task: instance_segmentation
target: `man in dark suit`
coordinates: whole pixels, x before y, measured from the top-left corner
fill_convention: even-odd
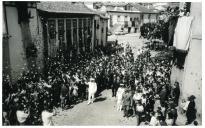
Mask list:
[[[113,76],[113,80],[112,89],[112,96],[115,97],[116,97],[117,90],[119,86],[120,82],[120,76],[119,78],[118,74],[115,73]]]
[[[174,100],[175,105],[178,106],[179,98],[180,94],[180,90],[179,83],[177,82],[175,82],[174,85],[172,92],[172,96]]]

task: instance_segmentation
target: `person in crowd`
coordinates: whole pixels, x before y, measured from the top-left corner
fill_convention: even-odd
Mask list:
[[[159,106],[160,107],[161,106],[160,102],[160,98],[158,94],[155,96],[154,111],[156,112]]]
[[[177,82],[175,82],[172,90],[172,96],[174,100],[175,105],[178,106],[179,99],[180,93],[179,83]]]
[[[17,119],[20,125],[26,125],[29,114],[30,116],[30,112],[26,107],[25,109],[23,104],[18,108],[20,109],[16,111]]]
[[[135,110],[137,121],[137,125],[141,125],[139,124],[143,121],[144,113],[145,115],[144,111],[144,107],[141,102],[141,100],[137,101],[137,102],[135,106],[136,108],[135,107],[136,112]]]
[[[186,112],[190,101],[189,102],[189,97],[186,99],[188,100],[182,99],[180,104],[181,114],[184,114]]]
[[[167,115],[166,120],[167,125],[169,126],[173,126],[174,121],[174,117],[173,113],[169,112]]]
[[[132,108],[133,102],[132,96],[129,89],[126,89],[125,92],[122,97],[123,103],[123,109],[124,113],[123,117],[129,117],[130,115],[129,110],[133,109]]]
[[[135,22],[135,33],[137,33],[140,25],[139,19],[137,17],[137,20]]]
[[[67,102],[68,94],[69,93],[68,86],[67,88],[65,84],[62,84],[61,88],[61,92],[60,96],[61,100],[61,106],[62,110],[64,110],[65,106]]]
[[[164,101],[165,103],[167,96],[166,98],[167,94],[167,90],[165,85],[161,87],[163,88],[162,89],[159,94],[160,100],[160,105],[161,107],[161,103],[162,105]]]
[[[132,22],[130,21],[128,21],[128,33],[132,32],[131,31],[132,26]]]
[[[147,105],[147,99],[146,94],[142,94],[142,96],[141,101],[144,107]]]
[[[98,51],[90,52],[75,56],[74,60],[65,58],[59,55],[52,58],[47,58],[45,63],[48,63],[46,74],[39,74],[35,72],[30,72],[23,74],[19,81],[19,83],[15,93],[11,94],[11,102],[6,102],[7,96],[4,97],[4,102],[9,104],[3,106],[8,106],[13,112],[8,111],[10,124],[14,124],[15,120],[12,115],[16,115],[16,110],[18,110],[18,104],[23,103],[27,105],[26,108],[30,108],[29,124],[33,124],[40,125],[38,124],[52,125],[52,121],[50,120],[55,113],[54,106],[64,108],[66,104],[66,98],[69,105],[77,103],[83,98],[88,97],[88,104],[93,103],[96,91],[99,93],[105,89],[112,87],[116,91],[113,91],[113,96],[117,95],[117,109],[119,110],[123,109],[124,117],[136,114],[139,121],[137,122],[138,126],[144,119],[148,124],[149,120],[152,126],[156,126],[162,120],[161,118],[166,115],[165,110],[167,106],[167,102],[172,99],[164,98],[167,96],[163,93],[167,91],[168,96],[168,89],[163,87],[169,82],[169,75],[164,75],[168,72],[170,72],[170,66],[164,66],[170,61],[156,61],[156,66],[150,61],[149,51],[144,49],[139,51],[140,53],[134,61],[133,52],[128,42],[125,48],[123,48],[125,54],[120,50],[122,46],[117,43],[111,46],[113,49],[107,49],[103,52]],[[50,107],[46,107],[46,103],[50,103]],[[157,108],[161,106],[161,110],[159,112]],[[164,103],[162,99],[169,100]],[[155,117],[153,111],[157,113]],[[17,99],[17,102],[13,102]]]
[[[82,87],[78,88],[81,90],[78,90],[82,92],[80,94],[82,95],[80,96],[82,101],[84,101],[86,98],[86,84],[85,80],[86,82],[85,78],[83,78],[80,85]]]
[[[155,116],[155,112],[151,112],[150,114],[151,118],[149,125],[150,126],[157,126],[158,125],[158,121],[156,117]]]
[[[89,87],[88,88],[88,104],[90,104],[94,102],[95,94],[97,90],[97,85],[94,78],[90,78],[90,82],[87,83]]]
[[[56,116],[56,109],[55,108],[53,109],[51,105],[47,105],[43,108],[45,109],[43,110],[41,115],[43,124],[43,126],[53,126],[54,124],[52,118],[55,114]]]
[[[189,97],[189,101],[190,101],[187,108],[186,113],[187,120],[186,124],[191,124],[196,118],[196,112],[195,103],[194,99],[195,101],[195,97],[196,96],[192,95]]]
[[[167,126],[167,124],[164,117],[160,119],[159,122],[160,126]]]
[[[122,109],[123,102],[122,99],[123,94],[125,91],[124,84],[120,84],[120,86],[117,91],[117,111],[121,111]]]
[[[134,97],[133,95],[133,100],[136,102],[142,99],[142,94],[143,96],[141,89],[137,89],[135,92]]]
[[[173,108],[172,106],[171,111],[173,114],[173,125],[175,126],[176,125],[176,121],[178,116],[177,110],[174,106]]]

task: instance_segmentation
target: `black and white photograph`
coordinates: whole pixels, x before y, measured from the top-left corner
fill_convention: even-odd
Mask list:
[[[1,99],[2,103],[1,116],[2,126],[136,126],[202,126],[202,109],[203,107],[202,100],[202,1],[195,2],[185,1],[166,2],[160,1],[114,1],[110,0],[86,1],[81,0],[77,1],[42,1],[1,1],[2,54]]]

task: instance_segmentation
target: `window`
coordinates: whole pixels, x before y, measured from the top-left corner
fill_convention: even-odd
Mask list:
[[[120,16],[118,16],[117,21],[120,22]]]
[[[114,16],[110,15],[110,27],[113,27],[113,17]]]
[[[125,7],[125,11],[126,10],[130,11],[132,8],[132,6],[128,5],[126,5]]]
[[[73,46],[75,50],[77,47],[77,19],[73,19]]]
[[[49,19],[48,22],[48,41],[49,45],[48,54],[50,56],[52,56],[56,54],[55,50],[60,49],[67,51],[68,55],[71,53],[68,51],[71,51],[73,56],[73,54],[76,54],[76,50],[79,50],[79,52],[83,51],[86,49],[88,50],[91,45],[92,37],[92,20],[89,18],[64,18],[60,19]],[[60,45],[56,46],[57,42],[56,43],[57,39],[59,42],[59,44]],[[56,31],[57,29],[57,33]]]
[[[83,48],[83,36],[82,32],[83,26],[83,20],[81,19],[79,19],[79,27],[78,25],[79,29],[78,28],[79,32],[78,35],[79,33],[79,48],[81,52]]]
[[[92,20],[90,19],[88,19],[88,30],[87,43],[87,47],[89,51],[91,47],[89,46],[91,46],[92,32]]]
[[[128,19],[128,16],[125,16],[125,21],[129,20]]]
[[[55,39],[56,37],[55,33],[56,35],[56,24],[55,20],[48,20],[48,30],[49,38],[51,39]]]
[[[58,36],[60,41],[62,42],[64,39],[64,21],[65,20],[62,19],[58,20],[58,34],[59,32]]]
[[[64,37],[65,39],[64,31],[65,33],[64,26],[64,19],[60,19],[59,21],[58,19],[58,37],[59,43],[59,47],[62,51],[63,49],[64,51],[65,45]]]
[[[67,19],[66,22],[66,31],[67,45],[67,49],[70,50],[72,45],[71,31],[72,30],[71,25],[71,19]]]
[[[83,24],[84,30],[83,28],[84,36],[84,46],[86,50],[87,48],[87,42],[88,28],[87,19],[83,19]]]

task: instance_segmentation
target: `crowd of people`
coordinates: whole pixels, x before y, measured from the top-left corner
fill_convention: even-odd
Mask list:
[[[63,110],[68,108],[80,102],[88,99],[88,104],[93,103],[95,95],[96,96],[105,89],[112,89],[112,96],[117,98],[117,109],[124,112],[124,117],[136,116],[138,125],[143,122],[146,124],[153,126],[162,125],[175,125],[178,116],[176,107],[178,106],[180,91],[179,84],[177,81],[172,87],[170,84],[171,65],[169,60],[152,61],[149,50],[142,50],[142,52],[135,60],[131,47],[127,43],[125,50],[116,42],[112,47],[112,54],[107,55],[99,49],[91,53],[85,53],[80,56],[67,60],[60,55],[54,58],[47,58],[46,62],[47,64],[45,73],[41,74],[35,70],[24,73],[14,85],[10,85],[9,76],[5,76],[3,84],[3,121],[4,125],[53,125],[51,117],[56,114],[56,108],[60,107]],[[194,96],[190,96],[188,104],[187,101],[185,107],[187,118],[187,124],[192,123],[195,119],[195,109]],[[92,85],[94,91],[90,94],[90,85]]]

